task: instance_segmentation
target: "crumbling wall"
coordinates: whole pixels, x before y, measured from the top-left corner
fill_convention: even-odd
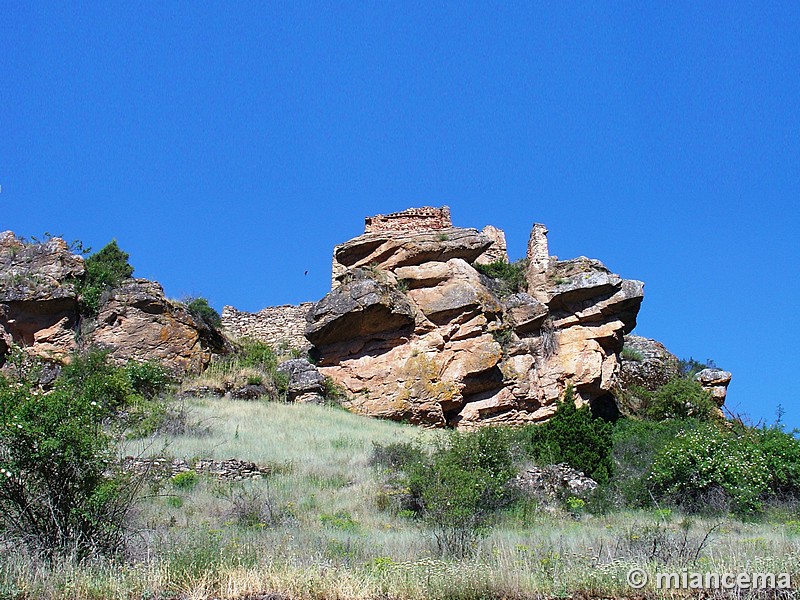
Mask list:
[[[439,208],[427,207],[411,208],[404,211],[382,215],[377,215],[365,218],[365,233],[392,232],[413,232],[446,229],[452,227],[449,207],[444,206]]]
[[[227,334],[233,337],[248,337],[262,341],[275,348],[285,345],[289,347],[304,350],[309,349],[310,345],[304,335],[306,324],[306,315],[314,303],[309,302],[296,305],[284,305],[265,308],[256,313],[240,311],[231,306],[224,306],[222,313],[222,327]]]

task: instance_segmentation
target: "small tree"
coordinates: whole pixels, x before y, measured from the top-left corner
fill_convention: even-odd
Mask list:
[[[526,428],[524,438],[529,456],[541,463],[565,463],[584,472],[600,483],[607,481],[613,469],[611,453],[613,444],[612,438],[613,426],[601,418],[594,418],[588,405],[576,408],[574,391],[570,385],[565,392],[564,398],[553,417],[548,421],[540,425],[531,425]]]
[[[492,513],[512,500],[507,483],[515,473],[508,437],[500,428],[485,428],[473,433],[455,433],[447,440],[439,443],[431,454],[419,453],[417,460],[405,465],[406,483],[410,491],[412,503],[433,535],[440,554],[461,558],[472,552],[479,538],[488,532]]]
[[[191,314],[201,320],[209,326],[217,328],[221,326],[222,321],[220,314],[211,306],[206,298],[201,297],[184,299],[184,303]]]
[[[87,316],[95,316],[99,309],[103,293],[117,287],[126,279],[132,276],[134,269],[128,262],[129,256],[118,247],[116,240],[112,241],[96,253],[88,257],[85,262],[85,276],[79,287],[82,312]]]
[[[118,422],[117,415],[136,397],[126,372],[106,364],[105,354],[94,351],[83,357],[76,357],[64,371],[52,391],[45,393],[27,379],[13,380],[0,376],[0,501],[7,531],[33,551],[51,557],[57,554],[73,553],[81,557],[94,552],[113,553],[121,548],[125,521],[138,487],[116,468],[115,440],[110,426]]]

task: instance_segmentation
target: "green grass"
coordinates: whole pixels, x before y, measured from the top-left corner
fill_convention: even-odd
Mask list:
[[[363,417],[325,406],[204,399],[191,402],[193,417],[210,427],[208,435],[164,437],[126,443],[126,453],[168,453],[178,457],[236,458],[281,467],[261,480],[230,483],[200,475],[195,486],[178,487],[168,482],[146,492],[131,523],[137,528],[127,561],[70,563],[47,566],[0,547],[0,599],[244,598],[247,594],[280,593],[292,599],[468,599],[513,597],[568,596],[577,593],[611,596],[632,595],[625,583],[626,570],[634,564],[655,572],[663,554],[674,569],[688,566],[675,549],[684,535],[691,553],[712,530],[693,567],[703,571],[788,570],[800,578],[800,515],[786,513],[773,522],[750,523],[693,519],[668,511],[620,512],[598,516],[542,507],[532,502],[501,514],[491,533],[481,541],[475,556],[460,562],[436,559],[431,536],[412,519],[377,508],[382,479],[369,465],[373,444],[418,440],[425,443],[444,433]],[[655,545],[658,557],[649,557]]]

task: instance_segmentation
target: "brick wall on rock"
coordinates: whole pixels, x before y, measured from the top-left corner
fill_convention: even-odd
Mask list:
[[[371,233],[391,231],[406,231],[410,232],[446,229],[452,227],[450,209],[446,206],[438,208],[430,207],[411,208],[404,211],[382,215],[377,215],[365,218],[365,233]]]
[[[262,341],[276,348],[285,343],[290,347],[305,350],[311,347],[304,335],[306,324],[306,315],[314,303],[309,302],[296,305],[284,305],[265,308],[256,313],[240,311],[230,306],[224,306],[222,313],[222,326],[226,333],[233,337],[248,337]]]

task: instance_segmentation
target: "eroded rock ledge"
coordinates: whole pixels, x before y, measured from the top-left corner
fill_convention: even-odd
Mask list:
[[[453,227],[442,209],[425,208],[367,220],[366,233],[333,249],[333,290],[308,312],[306,334],[318,355],[320,371],[345,388],[350,396],[347,408],[365,414],[431,426],[473,427],[488,424],[520,424],[548,419],[568,385],[573,385],[578,399],[602,411],[614,411],[612,391],[619,371],[623,336],[634,328],[643,293],[643,283],[615,275],[600,262],[583,257],[562,262],[549,254],[545,226],[534,224],[527,253],[526,291],[501,298],[498,285],[475,270],[474,264],[507,259],[504,234],[495,228],[479,230]],[[393,221],[403,226],[392,230]]]
[[[12,344],[20,346],[30,355],[50,361],[54,364],[66,362],[74,351],[93,345],[108,349],[112,358],[122,362],[130,359],[158,361],[176,374],[199,373],[209,364],[212,354],[229,352],[230,344],[216,329],[195,316],[181,304],[167,299],[160,284],[143,279],[129,279],[103,296],[97,318],[85,319],[80,314],[79,283],[85,275],[84,258],[74,254],[62,238],[52,238],[44,243],[28,243],[8,231],[0,234],[0,367]]]

